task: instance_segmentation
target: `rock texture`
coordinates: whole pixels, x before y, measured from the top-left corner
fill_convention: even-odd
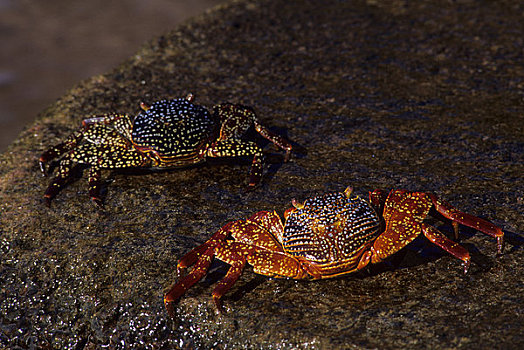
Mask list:
[[[44,111],[0,157],[0,233],[0,346],[10,348],[243,348],[486,348],[523,348],[523,284],[524,134],[524,64],[523,5],[513,1],[414,1],[254,1],[234,1],[192,20],[172,32],[155,39],[112,72],[82,82]],[[209,296],[214,284],[228,268],[218,262],[205,280],[190,290],[177,306],[172,319],[163,308],[163,294],[176,279],[176,260],[228,221],[243,218],[256,211],[276,209],[281,215],[293,198],[300,200],[320,193],[343,190],[349,184],[361,195],[374,188],[433,191],[464,211],[486,218],[503,228],[507,242],[504,255],[497,257],[494,239],[463,228],[460,241],[474,256],[469,275],[464,276],[459,262],[420,238],[390,262],[372,267],[369,271],[336,279],[315,282],[272,279],[255,275],[249,267],[225,299],[227,314],[217,315]],[[246,194],[249,161],[215,161],[188,169],[159,172],[106,172],[105,210],[97,210],[88,199],[85,176],[64,188],[49,209],[41,199],[49,180],[41,177],[37,164],[39,154],[77,128],[84,117],[107,112],[138,113],[139,102],[182,96],[193,91],[198,102],[209,107],[224,100],[253,106],[264,124],[294,141],[297,151],[290,162],[282,164],[278,156],[268,156],[269,165],[261,187]],[[445,233],[453,232],[448,222],[432,222]],[[278,153],[268,146],[268,154]]]

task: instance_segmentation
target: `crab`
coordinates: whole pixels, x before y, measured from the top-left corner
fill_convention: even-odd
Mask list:
[[[98,205],[102,206],[101,191],[101,169],[138,168],[169,168],[184,167],[202,162],[208,157],[230,157],[249,156],[253,158],[250,176],[249,188],[254,188],[260,181],[263,170],[263,154],[261,148],[254,142],[240,139],[250,126],[254,126],[256,131],[285,152],[285,162],[289,159],[292,146],[282,137],[273,133],[259,123],[253,109],[243,105],[227,103],[216,105],[212,114],[204,107],[192,103],[193,95],[189,94],[184,98],[158,101],[149,106],[144,103],[139,104],[142,110],[133,121],[128,115],[116,114],[108,114],[85,119],[80,129],[72,134],[63,142],[43,152],[39,160],[40,168],[45,177],[48,172],[45,164],[60,156],[57,176],[53,179],[45,192],[44,197],[48,205],[68,181],[74,163],[89,165],[88,181],[90,198]]]
[[[205,275],[214,257],[230,265],[226,274],[211,293],[218,311],[222,311],[221,299],[238,279],[247,263],[252,265],[254,273],[279,278],[304,279],[324,279],[349,274],[363,269],[370,264],[376,264],[396,253],[422,234],[431,242],[463,262],[465,274],[470,266],[470,256],[467,250],[424,221],[430,215],[438,213],[452,222],[456,239],[458,235],[459,224],[471,227],[497,239],[497,253],[502,254],[504,233],[501,229],[488,221],[460,211],[431,193],[392,190],[388,193],[377,189],[369,194],[369,202],[352,194],[352,188],[348,187],[344,192],[328,194],[311,198],[302,203],[292,200],[293,207],[284,212],[284,224],[276,212],[262,211],[256,213],[246,220],[231,222],[222,227],[207,241],[182,257],[178,263],[178,275],[182,276],[165,295],[164,300],[167,309],[172,313],[172,305]],[[187,268],[193,266],[189,274],[183,276]]]

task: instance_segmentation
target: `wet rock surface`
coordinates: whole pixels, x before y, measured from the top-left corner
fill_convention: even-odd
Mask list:
[[[416,2],[342,1],[307,2],[267,1],[237,1],[210,12],[153,41],[112,72],[82,82],[46,110],[1,156],[0,182],[1,190],[0,345],[13,348],[225,348],[518,348],[523,346],[523,254],[524,68],[522,21],[523,7],[514,2],[430,1]],[[460,243],[470,251],[473,259],[469,275],[463,276],[460,262],[420,238],[390,261],[346,277],[316,282],[271,279],[255,275],[249,267],[224,299],[227,314],[217,315],[210,297],[214,283],[224,275],[228,265],[216,263],[207,278],[189,291],[176,307],[171,319],[163,307],[163,294],[176,279],[176,260],[229,221],[243,218],[259,210],[277,210],[281,215],[293,198],[300,200],[320,193],[344,190],[349,184],[360,196],[375,188],[432,191],[464,211],[486,218],[504,229],[507,244],[504,255],[497,256],[493,238],[462,228]],[[136,115],[140,102],[185,95],[193,91],[198,103],[208,106],[225,101],[253,105],[262,123],[304,148],[283,165],[274,148],[267,146],[269,165],[261,187],[245,193],[250,161],[214,161],[188,169],[160,172],[103,172],[107,190],[104,210],[97,210],[89,200],[85,175],[62,190],[49,209],[41,199],[49,180],[41,177],[37,164],[39,153],[66,137],[86,116],[116,111]],[[432,221],[445,233],[453,233],[448,222]]]

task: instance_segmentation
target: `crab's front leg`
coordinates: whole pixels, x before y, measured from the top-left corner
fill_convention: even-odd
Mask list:
[[[46,164],[60,156],[74,149],[82,138],[85,127],[80,128],[82,129],[73,133],[63,142],[50,148],[42,153],[39,159],[39,166],[41,171],[44,176],[49,175],[46,168]]]
[[[89,168],[88,180],[89,194],[92,201],[99,207],[103,207],[103,202],[101,196],[101,170],[98,165],[94,165]]]
[[[464,272],[466,273],[468,269],[470,261],[470,256],[467,250],[455,242],[449,239],[435,228],[423,222],[433,205],[431,198],[428,194],[421,192],[409,192],[402,190],[393,190],[389,194],[384,204],[383,215],[385,226],[384,232],[374,241],[372,246],[369,251],[365,253],[362,260],[359,264],[359,268],[365,266],[368,262],[377,263],[387,258],[406,246],[422,233],[434,244],[438,246],[452,255],[456,258],[462,260],[464,264]],[[370,196],[371,200],[379,204],[383,201],[384,193],[380,191],[374,191]]]
[[[131,122],[127,115],[111,114],[103,115],[85,119],[82,122],[82,127],[78,130],[74,132],[64,141],[50,148],[41,154],[39,161],[40,169],[44,176],[47,176],[46,163],[62,155],[75,149],[86,134],[89,134],[89,130],[94,126],[99,125],[107,125],[112,124],[114,129],[125,137],[130,138]]]
[[[373,190],[375,191],[369,192],[369,200],[372,205],[376,211],[380,215],[382,215],[385,203],[388,196],[388,192],[381,190],[377,189]]]
[[[270,131],[259,123],[253,110],[246,106],[228,103],[224,103],[214,107],[214,115],[221,123],[220,134],[214,146],[218,147],[217,151],[210,152],[210,156],[241,156],[246,155],[253,156],[253,162],[249,187],[255,187],[260,181],[262,174],[263,155],[261,149],[254,143],[241,141],[241,136],[253,125],[256,131],[265,138],[272,142],[279,148],[286,151],[285,161],[288,160],[292,148],[291,144],[282,137]],[[229,148],[229,151],[225,148],[223,146]]]
[[[73,163],[67,154],[60,162],[57,174],[52,180],[44,193],[44,199],[47,206],[50,206],[52,200],[67,183],[70,177],[70,173],[72,168]]]
[[[470,256],[468,251],[457,243],[449,239],[443,234],[435,228],[427,224],[414,222],[408,223],[404,223],[396,220],[390,223],[385,231],[381,234],[369,249],[362,256],[357,266],[357,270],[361,270],[370,263],[377,264],[402,249],[421,233],[433,243],[456,258],[463,261],[464,273],[467,273],[470,262]]]
[[[276,251],[268,250],[262,247],[234,241],[227,241],[217,248],[214,255],[219,259],[231,265],[225,276],[217,285],[213,291],[212,295],[214,303],[219,311],[223,311],[221,300],[223,296],[234,284],[238,280],[247,262],[253,266],[253,271],[258,274],[274,277],[283,278],[303,279],[310,275],[314,278],[320,278],[320,272],[312,263],[302,259],[298,259],[281,251]]]
[[[179,260],[177,267],[178,273],[180,275],[184,272],[186,268],[193,266],[193,268],[189,274],[183,277],[171,287],[169,291],[165,294],[164,299],[165,306],[169,309],[171,304],[177,301],[190,288],[204,276],[209,268],[212,259],[215,254],[215,250],[223,243],[233,222],[230,222],[217,231],[208,241],[192,250]]]

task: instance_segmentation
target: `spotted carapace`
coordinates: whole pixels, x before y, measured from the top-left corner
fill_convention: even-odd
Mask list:
[[[504,234],[500,228],[482,219],[462,212],[430,193],[393,190],[388,193],[378,190],[369,193],[369,201],[351,195],[352,190],[349,186],[343,193],[332,193],[308,199],[303,203],[292,201],[293,207],[284,212],[285,223],[275,212],[261,211],[247,219],[228,223],[216,232],[208,241],[186,254],[178,263],[178,273],[181,277],[187,268],[193,266],[192,270],[171,287],[164,300],[168,310],[192,286],[205,275],[214,257],[231,265],[227,273],[214,289],[212,295],[217,308],[221,309],[221,298],[239,278],[246,263],[252,265],[255,273],[275,277],[298,279],[324,279],[351,273],[362,269],[370,264],[378,263],[394,254],[422,234],[431,242],[464,262],[464,274],[468,271],[470,256],[467,250],[424,221],[432,209],[451,221],[457,238],[459,224],[473,228],[497,239],[498,253],[502,253]]]
[[[141,102],[142,111],[132,120],[128,115],[112,114],[98,116],[84,120],[80,129],[72,134],[63,142],[45,151],[40,157],[39,161],[42,174],[47,175],[47,163],[60,156],[57,176],[53,179],[43,195],[48,205],[69,180],[72,167],[75,163],[89,165],[89,195],[96,204],[102,205],[100,190],[102,169],[135,168],[168,168],[183,167],[202,162],[208,157],[231,157],[248,156],[253,158],[249,186],[254,188],[260,181],[263,170],[263,154],[261,149],[254,141],[247,141],[241,138],[252,125],[258,133],[285,151],[285,160],[288,160],[292,147],[289,142],[280,136],[273,133],[260,124],[252,108],[242,105],[227,103],[216,105],[210,114],[205,107],[192,103],[193,95],[189,94],[186,98],[158,101],[149,106]]]

